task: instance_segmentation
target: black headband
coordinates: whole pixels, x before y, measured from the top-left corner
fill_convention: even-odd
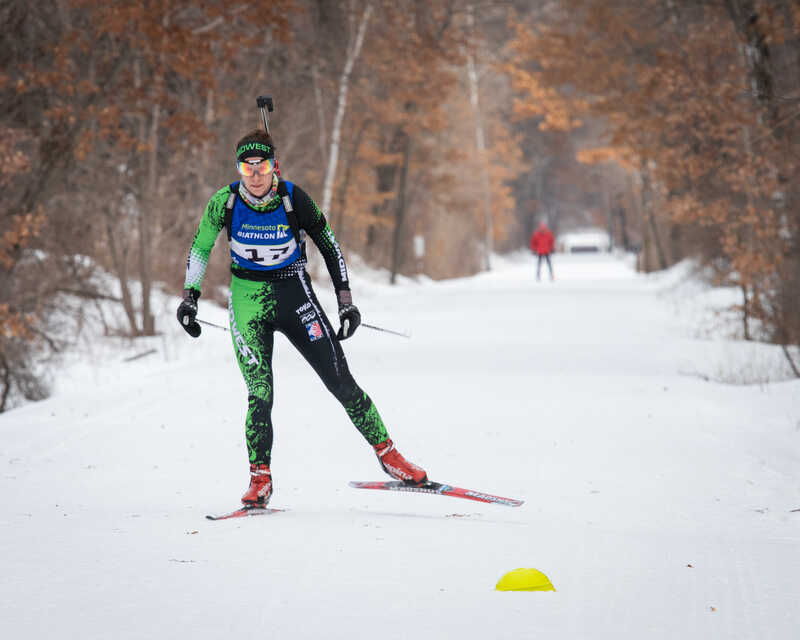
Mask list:
[[[259,142],[245,142],[236,151],[237,161],[241,161],[245,158],[250,157],[254,157],[267,158],[274,157],[274,150],[272,146]]]

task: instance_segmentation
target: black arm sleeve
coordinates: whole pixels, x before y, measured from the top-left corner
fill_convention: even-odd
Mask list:
[[[305,231],[319,249],[322,255],[336,291],[349,290],[349,279],[344,259],[341,250],[332,230],[322,212],[310,196],[298,186],[294,184],[292,196],[292,203],[298,223],[299,228]]]

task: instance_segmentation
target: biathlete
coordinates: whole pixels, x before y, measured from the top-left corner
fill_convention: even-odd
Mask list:
[[[226,227],[229,236],[232,274],[229,302],[230,329],[235,354],[248,391],[248,407],[245,430],[250,467],[250,484],[241,501],[248,507],[266,507],[273,492],[271,472],[273,383],[272,359],[275,330],[284,334],[316,371],[329,391],[336,397],[359,432],[373,448],[384,471],[394,478],[415,485],[427,481],[426,471],[406,460],[396,449],[372,400],[356,383],[349,370],[340,342],[352,336],[362,320],[358,308],[353,304],[345,262],[333,232],[317,204],[298,186],[279,178],[273,140],[268,132],[257,129],[244,136],[236,146],[237,171],[242,179],[217,191],[209,200],[190,249],[182,300],[177,311],[178,322],[193,337],[198,337],[202,330],[196,319],[202,282],[211,250],[219,233]],[[340,328],[336,333],[317,299],[306,271],[305,235],[313,240],[324,258],[336,292]]]

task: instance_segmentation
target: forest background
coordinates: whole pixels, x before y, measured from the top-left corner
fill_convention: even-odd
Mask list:
[[[534,225],[545,219],[556,233],[589,225],[607,228],[617,247],[638,253],[639,269],[652,272],[692,257],[710,283],[740,289],[741,337],[780,344],[793,370],[800,377],[794,346],[800,344],[800,9],[796,0],[532,0],[528,1],[452,0],[213,0],[57,0],[41,3],[9,0],[0,7],[0,216],[0,411],[48,395],[41,368],[67,346],[93,301],[114,299],[124,310],[124,326],[107,325],[106,333],[134,337],[156,333],[151,297],[154,286],[180,292],[189,245],[208,197],[234,178],[234,143],[261,122],[254,99],[265,94],[275,98],[270,123],[283,176],[302,185],[322,207],[346,252],[396,276],[422,274],[437,279],[469,275],[491,267],[491,255],[525,248]],[[204,298],[224,302],[228,255],[218,248],[204,284]]]

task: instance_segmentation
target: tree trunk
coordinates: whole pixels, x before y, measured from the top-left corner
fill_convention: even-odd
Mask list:
[[[161,110],[159,104],[154,104],[151,111],[151,116],[149,140],[150,147],[146,193],[140,201],[139,214],[139,247],[141,291],[142,329],[143,335],[150,336],[155,335],[154,317],[151,311],[152,269],[152,241],[154,234],[154,209],[159,206],[158,189],[158,159],[159,131]]]
[[[756,8],[756,3],[752,0],[724,0],[735,29],[743,39],[744,55],[750,74],[751,86],[757,101],[764,109],[769,122],[773,122],[778,118],[774,98],[774,80],[767,40],[759,24],[759,15]]]
[[[662,270],[667,268],[668,264],[661,240],[659,231],[655,217],[653,202],[650,171],[647,165],[647,161],[643,161],[641,169],[642,189],[641,199],[643,212],[648,222],[650,230],[650,235],[655,249],[658,262],[658,269]]]
[[[0,413],[5,412],[12,385],[11,374],[11,369],[5,357],[1,351],[0,353],[0,376],[2,379],[2,393],[0,396]]]
[[[360,145],[367,128],[374,122],[370,119],[364,119],[360,125],[356,134],[353,138],[351,148],[347,156],[343,178],[340,182],[333,214],[331,216],[331,225],[337,235],[341,240],[344,236],[345,200],[353,168],[356,162]]]
[[[113,266],[119,280],[122,299],[123,308],[129,323],[130,331],[132,336],[140,335],[140,331],[137,325],[136,313],[129,286],[127,268],[127,251],[119,247],[113,221],[116,217],[112,211],[106,210],[104,214],[106,218],[106,230],[109,250],[111,257]]]
[[[607,186],[605,184],[601,178],[602,199],[603,201],[604,213],[606,217],[606,225],[609,238],[609,251],[612,251],[616,246],[614,211],[610,204],[610,200]]]
[[[748,341],[752,340],[749,329],[750,309],[750,302],[746,285],[740,285],[743,296],[742,314],[743,330],[744,339]]]
[[[478,75],[473,52],[469,50],[467,57],[467,72],[470,90],[470,100],[475,119],[475,133],[478,156],[483,166],[481,173],[485,200],[481,201],[479,205],[483,205],[485,212],[484,266],[486,271],[491,270],[491,255],[493,251],[493,224],[491,188],[482,114],[480,109]],[[471,4],[468,9],[467,18],[469,29],[474,31],[474,8]]]
[[[619,224],[622,246],[627,253],[630,249],[630,243],[627,226],[627,218],[624,206],[619,206],[617,209],[617,219]]]
[[[313,91],[318,120],[319,132],[320,159],[323,163],[327,162],[326,144],[327,134],[325,119],[324,103],[320,83],[318,66],[315,60],[312,64],[311,71]]]
[[[800,370],[797,365],[794,361],[787,345],[781,344],[782,350],[794,374],[798,378],[800,378]]]
[[[340,78],[336,112],[333,123],[327,169],[323,189],[322,211],[327,213],[331,204],[333,184],[335,180],[341,136],[341,131],[346,107],[350,76],[353,70],[354,64],[360,53],[364,38],[368,21],[373,9],[371,4],[367,4],[363,12],[354,41],[348,49],[345,65]]]
[[[147,169],[144,192],[139,199],[139,251],[140,265],[139,272],[141,287],[142,333],[146,336],[155,335],[155,320],[151,309],[152,269],[154,239],[159,232],[158,217],[162,200],[159,185],[159,160],[161,112],[160,96],[165,92],[165,77],[160,70],[150,84],[152,99],[148,136],[149,153],[147,159]],[[159,69],[166,69],[165,52],[167,44],[170,13],[167,5],[162,20],[163,32],[159,62]]]
[[[402,242],[405,230],[405,225],[407,194],[407,179],[410,159],[411,139],[408,135],[405,135],[405,143],[403,153],[403,163],[401,167],[397,196],[397,200],[395,212],[395,225],[393,235],[392,249],[391,272],[390,283],[396,284],[396,277],[402,265]]]
[[[214,89],[209,89],[206,94],[206,102],[204,112],[204,123],[210,129],[214,122],[215,114],[215,93]],[[213,157],[216,161],[216,155],[211,152],[211,142],[210,138],[206,138],[203,142],[201,147],[202,151],[200,160],[203,168],[203,175],[209,175],[210,171],[210,164]]]

